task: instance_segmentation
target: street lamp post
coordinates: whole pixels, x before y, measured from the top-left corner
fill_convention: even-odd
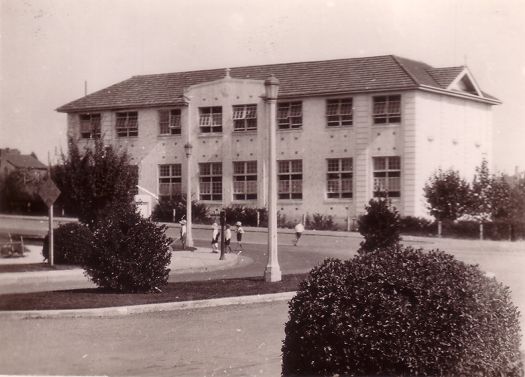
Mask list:
[[[192,207],[191,188],[191,159],[190,159],[192,151],[192,145],[188,141],[184,146],[186,156],[187,178],[186,206],[186,217],[187,221],[186,228],[186,245],[189,247],[193,247],[192,226],[192,210],[191,212]]]
[[[281,272],[278,260],[277,225],[277,172],[276,149],[276,104],[279,87],[279,80],[272,75],[264,81],[266,96],[265,100],[268,105],[268,137],[269,145],[268,168],[268,262],[264,274],[266,282],[274,282],[281,281]]]

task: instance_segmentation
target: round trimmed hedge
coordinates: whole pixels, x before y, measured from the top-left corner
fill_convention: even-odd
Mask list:
[[[495,376],[520,377],[523,372],[519,349],[520,338],[519,313],[511,301],[509,289],[492,278],[486,277],[477,266],[468,265],[439,250],[429,251],[398,246],[391,249],[362,254],[346,261],[328,259],[311,271],[308,278],[301,283],[297,294],[289,303],[289,320],[284,328],[286,336],[282,346],[283,360],[282,371],[285,376],[330,376],[336,374],[354,376]]]
[[[57,264],[62,264],[81,265],[84,257],[92,251],[93,234],[87,226],[80,223],[65,223],[53,230],[53,262]],[[49,260],[49,234],[45,236],[43,245],[42,254],[45,260]]]
[[[98,223],[94,235],[93,250],[83,261],[83,267],[92,281],[100,287],[119,292],[155,292],[167,284],[171,254],[170,246],[173,240],[165,235],[166,225],[159,226],[150,220],[144,218],[133,208],[121,208],[113,211],[105,218]]]

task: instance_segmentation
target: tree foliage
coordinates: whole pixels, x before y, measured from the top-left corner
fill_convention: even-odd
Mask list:
[[[451,169],[444,171],[440,169],[432,175],[424,187],[424,193],[430,213],[433,216],[439,221],[448,220],[456,220],[467,212],[470,207],[469,200],[470,185],[460,176],[459,172]]]
[[[400,240],[400,216],[396,209],[390,205],[389,200],[385,198],[371,199],[366,207],[366,213],[359,218],[358,223],[359,232],[363,235],[364,239],[360,244],[361,248],[357,252],[370,252],[379,249],[389,248],[398,244]]]
[[[112,146],[105,146],[102,140],[98,139],[94,140],[92,144],[81,151],[79,145],[71,138],[69,144],[68,154],[61,153],[61,163],[52,169],[52,177],[62,193],[59,202],[63,207],[68,215],[76,216],[84,223],[94,230],[96,222],[105,216],[111,208],[116,207],[129,206],[133,200],[136,185],[138,180],[136,168],[130,164],[130,158],[126,151],[118,151]]]
[[[46,214],[48,208],[38,195],[38,189],[44,175],[37,171],[20,169],[22,170],[15,170],[8,174],[3,184],[1,196],[2,200],[1,207],[9,212],[25,213],[29,212]]]
[[[468,206],[468,213],[480,221],[487,221],[491,219],[493,206],[493,201],[495,198],[493,190],[493,185],[494,179],[489,170],[487,160],[483,158],[481,165],[476,168],[476,172],[471,187]]]

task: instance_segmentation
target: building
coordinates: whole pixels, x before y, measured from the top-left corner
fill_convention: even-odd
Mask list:
[[[362,212],[369,199],[386,191],[402,215],[427,216],[422,188],[434,169],[452,167],[471,177],[484,156],[490,161],[492,151],[491,108],[501,101],[482,91],[467,67],[433,68],[427,64],[391,55],[373,57],[255,66],[136,76],[62,106],[56,110],[68,114],[68,135],[88,144],[92,138],[102,137],[117,147],[126,148],[139,168],[139,186],[162,197],[185,191],[187,179],[191,179],[194,197],[213,208],[232,205],[264,207],[266,202],[266,166],[268,151],[268,122],[264,80],[273,74],[280,82],[277,110],[278,210],[289,219],[315,213],[331,215],[340,222],[355,217]],[[190,142],[193,148],[188,171],[184,146]]]
[[[16,171],[22,171],[27,175],[28,179],[32,177],[41,177],[47,173],[47,166],[38,160],[35,155],[31,154],[27,155],[23,154],[17,149],[6,148],[2,149],[0,147],[0,181],[4,181],[11,172]]]

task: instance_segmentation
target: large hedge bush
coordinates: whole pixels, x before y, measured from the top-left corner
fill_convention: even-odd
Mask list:
[[[160,222],[177,222],[186,217],[186,196],[178,194],[172,197],[161,197],[159,203],[154,208],[152,215],[152,220]],[[210,222],[208,207],[204,203],[200,203],[196,201],[192,201],[192,221],[195,223],[203,223],[205,224]],[[175,220],[173,217],[173,210],[175,210]]]
[[[57,264],[62,264],[81,265],[84,257],[91,252],[93,243],[93,234],[87,226],[80,223],[67,223],[61,225],[53,231],[53,261]],[[43,245],[42,254],[45,260],[49,260],[49,234],[45,236]]]
[[[390,200],[383,198],[371,199],[366,207],[366,214],[362,215],[358,220],[358,226],[359,232],[363,235],[364,239],[360,244],[361,248],[357,252],[369,252],[394,246],[400,241],[400,216],[396,209],[390,205]]]
[[[99,222],[99,226],[94,233],[93,251],[83,260],[83,266],[91,280],[100,287],[122,292],[143,292],[158,291],[167,284],[171,255],[169,246],[173,241],[165,235],[166,226],[158,226],[148,219],[143,219],[136,210],[124,208],[115,210],[107,217]]]
[[[494,279],[486,277],[476,266],[468,265],[441,251],[425,251],[397,246],[389,250],[361,254],[346,262],[330,258],[312,270],[307,279],[301,283],[297,294],[289,303],[289,320],[284,328],[286,336],[283,345],[283,375],[320,376],[344,375],[357,376],[460,376],[515,377],[522,376],[523,369],[519,349],[520,336],[519,313],[511,301],[509,290]]]

